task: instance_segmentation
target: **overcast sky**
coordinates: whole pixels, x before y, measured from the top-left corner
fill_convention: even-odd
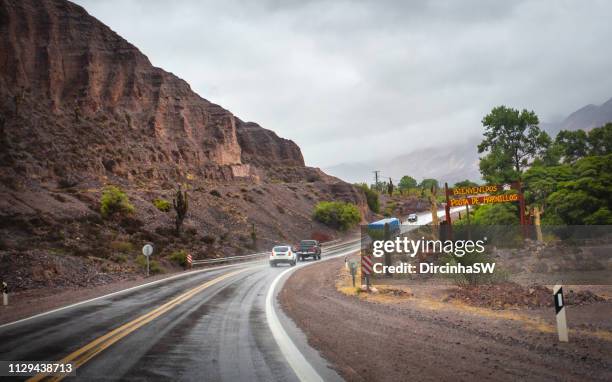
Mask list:
[[[481,135],[481,117],[498,104],[535,110],[542,121],[553,121],[589,103],[600,104],[612,97],[612,21],[612,1],[516,1],[467,0],[346,2],[342,1],[229,1],[76,0],[89,12],[139,48],[154,64],[183,78],[203,97],[225,107],[244,120],[254,121],[299,144],[309,165],[320,167],[408,153],[415,147],[427,147],[449,140],[461,142]]]

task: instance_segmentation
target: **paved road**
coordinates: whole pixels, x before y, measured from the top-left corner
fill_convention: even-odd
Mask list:
[[[338,376],[316,352],[308,346],[304,336],[276,305],[276,295],[290,269],[298,269],[314,262],[304,262],[295,267],[269,267],[266,260],[214,268],[188,274],[92,300],[84,303],[10,324],[0,326],[0,360],[11,361],[29,360],[74,362],[78,366],[77,380],[169,380],[246,381],[339,380]],[[333,245],[323,251],[323,260],[354,253],[359,247],[359,241]],[[420,214],[418,224],[427,224],[432,218],[426,213]],[[412,229],[405,224],[403,230]]]
[[[339,379],[316,352],[308,347],[303,336],[276,306],[276,295],[285,277],[278,277],[291,267],[270,268],[266,260],[253,262],[199,272],[101,298],[70,308],[0,327],[0,360],[36,360],[55,361],[67,359],[78,364],[77,376],[79,380],[167,380],[248,381],[297,380],[304,363],[309,374],[301,374],[301,378]],[[324,251],[324,259],[354,253],[359,243],[337,245]],[[266,299],[269,295],[272,312],[282,327],[270,325],[266,310]],[[308,266],[308,261],[290,269]],[[277,278],[276,289],[269,291]]]

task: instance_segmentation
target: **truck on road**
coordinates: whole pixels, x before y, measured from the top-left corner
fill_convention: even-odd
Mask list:
[[[311,257],[315,260],[321,259],[321,250],[320,243],[316,240],[302,240],[299,244],[296,251],[297,256],[299,261],[304,261],[306,258]]]

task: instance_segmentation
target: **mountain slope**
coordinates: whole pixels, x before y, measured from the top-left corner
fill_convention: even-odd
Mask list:
[[[562,130],[590,130],[594,128],[602,126],[609,122],[612,122],[612,97],[608,101],[598,106],[590,104],[583,107],[570,114],[570,115],[561,122],[557,123],[547,123],[541,125],[550,135],[555,135]]]
[[[418,180],[431,177],[451,183],[467,179],[478,181],[480,174],[478,168],[479,155],[473,142],[462,144],[455,144],[428,149],[420,149],[386,160],[373,161],[368,163],[346,163],[325,168],[326,172],[350,182],[362,182],[373,183],[374,170],[381,170],[381,180],[388,180],[388,176],[393,178],[395,183],[404,175],[409,175],[414,177]]]
[[[339,199],[357,203],[365,214],[367,209],[363,195],[353,187],[314,168],[306,167],[299,146],[252,122],[244,122],[225,109],[197,95],[185,81],[151,64],[140,51],[90,15],[81,7],[64,0],[0,0],[0,261],[25,261],[15,269],[32,268],[42,259],[55,259],[57,255],[78,256],[88,265],[123,272],[135,271],[114,261],[127,254],[130,266],[143,242],[154,241],[159,257],[184,248],[196,258],[238,254],[266,249],[277,242],[292,242],[315,234],[330,238],[338,233],[311,221],[312,208],[317,201]],[[103,220],[99,214],[101,190],[108,184],[118,185],[127,193],[135,207],[133,215]],[[178,184],[188,191],[190,203],[183,236],[179,238],[172,233],[174,212],[162,212],[151,203],[155,198],[171,201]],[[25,280],[35,276],[19,277],[23,287],[32,287]],[[60,273],[64,267],[44,264]],[[53,277],[42,276],[41,286]]]

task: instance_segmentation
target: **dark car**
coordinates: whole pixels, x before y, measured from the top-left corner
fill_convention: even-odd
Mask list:
[[[304,261],[306,258],[311,257],[316,260],[321,259],[321,250],[320,243],[316,240],[302,240],[297,247],[296,252],[299,261]]]

